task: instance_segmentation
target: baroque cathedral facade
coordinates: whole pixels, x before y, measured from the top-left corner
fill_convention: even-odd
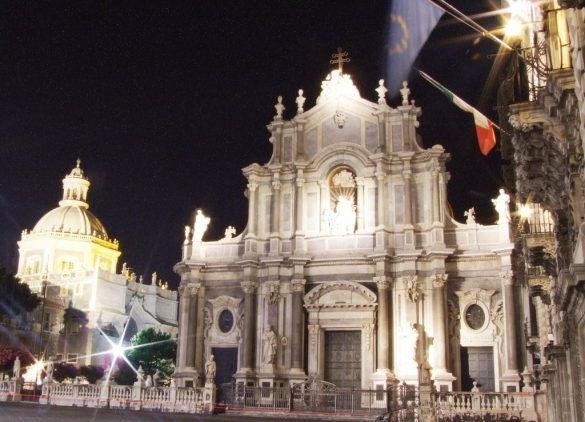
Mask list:
[[[181,261],[173,268],[180,275],[179,338],[175,379],[179,387],[203,383],[205,362],[213,355],[218,365],[216,384],[233,380],[265,387],[291,385],[313,376],[341,387],[380,389],[398,381],[417,385],[422,377],[431,377],[437,390],[470,390],[474,384],[482,391],[519,391],[524,358],[520,341],[526,305],[524,289],[516,284],[512,269],[513,243],[510,236],[509,196],[502,190],[494,203],[499,214],[499,223],[488,226],[478,224],[471,209],[464,224],[454,220],[447,205],[448,154],[440,144],[424,149],[418,131],[420,112],[404,83],[401,104],[395,108],[386,104],[384,81],[379,82],[377,103],[362,98],[351,77],[339,69],[328,74],[315,105],[306,111],[302,89],[296,99],[296,115],[287,121],[281,96],[275,106],[276,114],[268,126],[273,153],[266,165],[252,164],[242,170],[247,180],[248,224],[237,237],[229,227],[223,240],[202,241],[209,220],[199,211],[193,226],[186,226]]]

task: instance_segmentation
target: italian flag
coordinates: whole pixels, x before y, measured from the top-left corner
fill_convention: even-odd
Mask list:
[[[494,123],[484,115],[459,97],[454,94],[427,74],[419,70],[419,74],[438,89],[457,106],[464,111],[473,114],[477,137],[480,151],[485,157],[496,144],[494,129]]]

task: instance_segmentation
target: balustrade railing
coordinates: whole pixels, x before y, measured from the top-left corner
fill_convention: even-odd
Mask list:
[[[489,414],[494,415],[504,414],[508,416],[522,417],[525,412],[534,412],[535,408],[534,397],[532,393],[496,393],[453,392],[436,394],[434,399],[437,416],[442,417],[485,415]]]

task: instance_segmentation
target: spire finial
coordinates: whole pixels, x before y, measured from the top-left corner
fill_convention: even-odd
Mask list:
[[[76,161],[76,168],[80,168],[81,159],[78,157]]]
[[[343,68],[343,63],[346,63],[351,61],[352,60],[348,57],[348,53],[343,51],[342,47],[338,47],[337,52],[337,53],[332,54],[331,57],[330,63],[333,64],[338,64],[339,73],[342,74]]]

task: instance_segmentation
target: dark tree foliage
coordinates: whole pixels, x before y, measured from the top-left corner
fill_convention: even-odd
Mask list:
[[[64,362],[59,362],[54,365],[53,379],[60,382],[68,378],[73,379],[81,374],[80,373],[76,365]]]
[[[165,375],[170,376],[174,370],[174,366],[176,354],[176,341],[172,340],[170,334],[157,331],[153,328],[148,328],[137,333],[131,340],[132,346],[142,346],[130,350],[127,354],[128,358],[137,369],[141,365],[146,375],[153,375],[157,370]]]
[[[4,267],[0,266],[0,319],[17,319],[24,314],[32,311],[40,304],[41,300],[36,294],[32,293],[28,285],[23,283],[12,274],[8,273]]]
[[[120,385],[131,385],[137,380],[137,376],[133,368],[128,365],[124,360],[120,359],[117,363],[117,370],[113,377],[115,382]]]
[[[105,371],[101,366],[93,365],[89,365],[87,366],[82,366],[79,370],[80,374],[86,378],[90,384],[95,384],[97,380],[101,379],[103,376]]]
[[[23,373],[25,368],[32,364],[34,361],[33,357],[31,353],[25,350],[21,350],[11,347],[3,345],[0,345],[0,372],[8,372],[12,375],[12,369],[17,355],[20,359],[21,363],[21,374]]]

